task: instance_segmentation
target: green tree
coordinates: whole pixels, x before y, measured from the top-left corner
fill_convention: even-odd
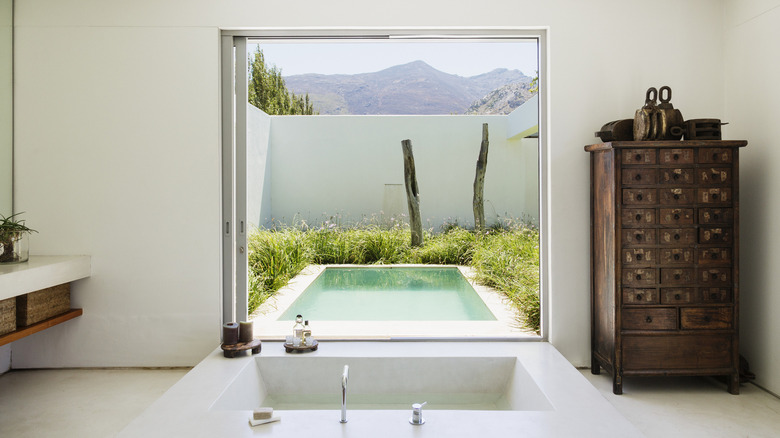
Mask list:
[[[250,67],[249,90],[249,103],[255,106],[270,115],[308,115],[319,114],[314,109],[307,92],[304,96],[298,96],[288,90],[280,70],[276,66],[268,67],[265,62],[262,50],[258,47],[249,60]]]

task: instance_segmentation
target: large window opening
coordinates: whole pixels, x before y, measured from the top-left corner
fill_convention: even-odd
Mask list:
[[[224,292],[223,320],[255,319],[256,332],[265,338],[280,338],[290,332],[293,324],[287,317],[303,302],[322,338],[366,337],[387,339],[407,337],[521,339],[545,337],[545,276],[544,125],[544,33],[455,31],[446,35],[427,33],[404,35],[369,31],[359,35],[310,35],[258,32],[223,35],[223,124],[230,128],[223,135]],[[470,296],[450,303],[451,297],[435,298],[452,280],[453,271],[411,270],[403,274],[412,285],[402,287],[409,301],[394,302],[389,287],[395,285],[402,270],[358,268],[330,271],[334,264],[396,266],[400,264],[451,265],[456,277],[470,278]],[[412,142],[424,240],[422,248],[409,246],[409,215],[401,141]],[[477,227],[474,212],[478,159],[483,143],[489,144],[483,188],[484,226]],[[494,317],[475,321],[441,309],[445,306],[485,307]],[[334,303],[353,312],[349,318],[317,317],[321,303]],[[361,305],[399,310],[355,324]],[[373,286],[382,290],[383,298],[370,298]],[[399,325],[403,315],[414,321]],[[425,300],[432,310],[419,310]]]

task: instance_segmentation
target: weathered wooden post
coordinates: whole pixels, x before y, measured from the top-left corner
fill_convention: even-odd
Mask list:
[[[408,204],[411,235],[411,246],[422,246],[422,225],[419,206],[419,192],[417,184],[414,160],[411,141],[409,139],[401,141],[404,160],[404,177]]]
[[[483,195],[484,189],[484,180],[486,171],[488,150],[488,124],[483,122],[482,129],[482,139],[478,158],[476,166],[476,173],[473,188],[474,192],[473,197],[473,207],[475,226],[475,230],[479,231],[484,230],[485,226],[484,203]]]

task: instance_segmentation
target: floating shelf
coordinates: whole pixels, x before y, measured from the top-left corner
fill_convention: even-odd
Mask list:
[[[75,318],[83,314],[83,309],[72,309],[64,313],[25,327],[21,328],[9,333],[0,336],[0,346],[10,343],[62,323]]]

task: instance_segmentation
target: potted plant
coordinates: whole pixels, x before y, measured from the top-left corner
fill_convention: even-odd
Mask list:
[[[26,262],[29,257],[29,244],[28,240],[29,234],[37,231],[31,229],[24,224],[24,220],[16,218],[22,213],[17,213],[7,217],[0,213],[0,263],[17,263]]]

